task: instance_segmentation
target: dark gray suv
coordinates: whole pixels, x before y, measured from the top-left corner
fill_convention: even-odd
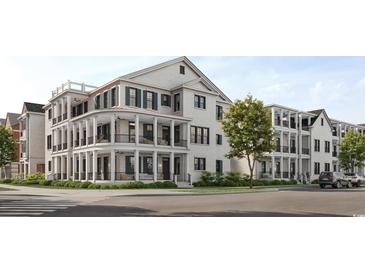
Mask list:
[[[351,187],[351,185],[342,172],[321,172],[319,176],[319,184],[321,188],[325,188],[328,185],[332,186],[334,188],[341,188],[344,187],[342,186]]]

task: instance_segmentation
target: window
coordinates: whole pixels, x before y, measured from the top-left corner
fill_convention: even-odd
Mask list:
[[[180,74],[186,75],[185,74],[185,66],[182,66],[181,64],[180,69]]]
[[[76,106],[77,111],[76,115],[78,116],[82,114],[83,112],[83,104],[82,103],[78,105],[77,104],[77,108]]]
[[[153,174],[153,158],[151,157],[144,157],[143,160],[143,173],[148,174]]]
[[[197,108],[206,109],[206,98],[203,96],[195,95],[194,100],[194,106]]]
[[[135,170],[135,164],[134,157],[132,156],[125,156],[125,168],[126,174],[133,174]]]
[[[325,125],[324,124],[324,120],[325,119],[321,118],[321,126]]]
[[[130,89],[130,105],[132,106],[136,106],[136,90],[134,89]]]
[[[326,153],[330,153],[330,142],[329,141],[325,141],[325,151]]]
[[[174,97],[174,110],[175,112],[180,111],[180,94],[178,93],[179,94],[175,94]]]
[[[141,107],[141,90],[139,89],[128,87],[126,87],[126,96],[125,103],[128,107],[129,106]]]
[[[96,109],[100,109],[100,95],[97,95],[95,98],[95,107]]]
[[[116,105],[116,97],[117,93],[116,92],[116,88],[113,88],[111,91],[111,107],[117,106]]]
[[[222,106],[218,106],[217,104],[216,109],[216,120],[222,120],[223,118],[223,108]]]
[[[222,135],[218,134],[216,134],[216,144],[218,145],[222,145]]]
[[[87,113],[88,111],[88,102],[87,101],[83,103],[83,113]]]
[[[337,170],[337,165],[335,164],[333,164],[333,171],[336,172]]]
[[[223,172],[223,161],[221,160],[216,160],[216,173],[218,173],[222,174]]]
[[[171,96],[166,94],[161,94],[161,104],[162,106],[166,106],[171,107]]]
[[[143,137],[151,141],[153,141],[153,125],[151,124],[143,124]]]
[[[52,111],[51,107],[48,111],[48,119],[51,120],[52,118]]]
[[[209,128],[199,127],[195,126],[191,126],[191,143],[200,144],[209,144]]]
[[[330,169],[330,163],[325,163],[325,171],[328,171],[329,173]]]
[[[104,108],[108,108],[108,92],[104,92],[103,97],[103,106]]]
[[[50,161],[48,161],[48,171],[51,172],[52,170],[52,162]]]
[[[320,152],[320,140],[316,139],[315,140],[315,144],[314,151],[316,152]]]
[[[194,169],[197,170],[205,170],[206,168],[206,159],[204,158],[194,158]]]
[[[47,148],[49,151],[52,147],[52,135],[48,135],[47,138]]]
[[[156,110],[158,109],[157,104],[157,93],[149,91],[144,90],[143,93],[143,107],[146,109],[151,109]]]
[[[320,173],[320,163],[319,162],[315,162],[314,165],[314,173],[315,175],[319,175]]]

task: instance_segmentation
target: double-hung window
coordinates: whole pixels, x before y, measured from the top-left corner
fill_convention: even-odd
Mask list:
[[[206,97],[198,95],[195,95],[194,100],[194,106],[197,108],[206,109]]]
[[[191,126],[191,143],[198,144],[209,144],[209,128],[193,126]]]
[[[316,139],[315,140],[315,144],[314,151],[316,152],[320,152],[320,140]]]
[[[179,94],[175,94],[174,97],[174,112],[180,111],[180,94],[178,93]]]
[[[198,157],[194,158],[194,169],[198,171],[201,170],[203,171],[206,170],[206,159],[204,158],[196,158]]]
[[[218,105],[216,107],[216,120],[222,120],[223,118],[223,107]]]

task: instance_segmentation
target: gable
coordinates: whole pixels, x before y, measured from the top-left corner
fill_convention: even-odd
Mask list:
[[[316,119],[312,125],[313,126],[324,128],[328,128],[332,133],[332,129],[331,124],[329,120],[326,116],[327,116],[324,111],[318,115]],[[322,118],[323,120],[323,127],[322,124]]]
[[[191,85],[188,86],[194,89],[202,90],[203,91],[207,91],[211,92],[212,91],[208,86],[203,83],[203,82],[200,81]]]
[[[160,86],[166,89],[171,89],[175,87],[194,80],[199,79],[199,75],[192,70],[184,61],[176,63],[154,70],[129,78],[135,81],[156,86]],[[185,74],[180,74],[180,66],[185,66]]]

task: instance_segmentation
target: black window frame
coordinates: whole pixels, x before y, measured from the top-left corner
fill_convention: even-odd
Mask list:
[[[330,153],[330,142],[329,141],[325,141],[325,153]]]
[[[191,142],[193,144],[198,144],[209,145],[210,141],[210,129],[206,127],[195,126],[191,126]],[[200,135],[200,138],[197,137]],[[195,133],[193,134],[192,132],[194,132]],[[206,136],[205,134],[206,132]],[[194,137],[192,136],[194,135]],[[207,142],[204,142],[205,141]]]
[[[179,70],[180,74],[185,75],[185,66],[181,65],[180,64]]]
[[[95,109],[100,109],[101,105],[100,102],[101,104],[100,100],[101,102],[100,94],[98,94],[97,96],[96,94],[95,101]]]
[[[48,161],[48,171],[51,172],[52,170],[52,161]]]
[[[161,94],[161,106],[171,107],[171,96],[167,94]]]
[[[318,139],[313,140],[315,141],[314,151],[316,152],[320,152],[320,140]]]
[[[330,163],[325,163],[325,166],[324,171],[329,172],[330,170]]]
[[[223,107],[219,105],[216,105],[216,120],[220,121],[221,120],[223,119]]]
[[[52,109],[51,107],[48,111],[48,120],[51,120],[52,118]]]
[[[223,160],[216,160],[216,173],[221,174],[223,174]]]
[[[194,107],[200,109],[206,109],[206,97],[201,95],[196,95],[195,93],[194,98]]]
[[[103,106],[104,110],[106,108],[108,108],[108,92],[104,92],[103,95]]]
[[[314,165],[314,173],[315,175],[319,175],[320,173],[320,162],[315,162]]]
[[[194,160],[194,170],[199,171],[205,171],[206,169],[206,158],[200,157],[195,157]]]
[[[222,139],[223,139],[221,134],[216,134],[216,144],[218,145],[222,145]]]
[[[50,150],[52,149],[52,135],[48,135],[47,138],[47,149]]]
[[[174,112],[176,112],[180,111],[181,105],[181,100],[180,93],[176,93],[178,94],[174,94]]]
[[[111,107],[113,107],[117,105],[117,88],[115,87],[110,90],[111,98]]]

